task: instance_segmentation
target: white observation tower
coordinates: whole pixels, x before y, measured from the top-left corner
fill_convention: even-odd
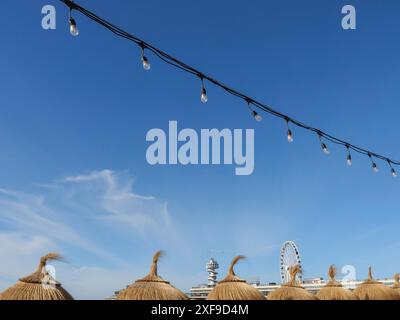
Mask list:
[[[218,272],[216,271],[219,267],[219,265],[217,261],[212,258],[211,258],[207,264],[206,265],[206,270],[209,274],[208,279],[208,286],[215,286],[217,283],[217,276]]]

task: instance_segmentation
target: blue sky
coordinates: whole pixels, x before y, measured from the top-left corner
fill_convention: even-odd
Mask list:
[[[297,241],[303,258],[305,277],[325,276],[329,264],[356,266],[358,278],[365,278],[368,265],[374,266],[376,277],[388,277],[399,271],[400,257],[395,254],[399,249],[399,181],[392,178],[386,164],[380,162],[381,172],[374,175],[367,158],[354,155],[354,167],[346,167],[344,150],[330,145],[331,156],[324,155],[315,136],[294,128],[295,143],[287,144],[285,124],[266,115],[260,124],[250,118],[246,104],[208,85],[209,104],[199,103],[199,80],[165,65],[149,54],[152,65],[150,73],[142,70],[138,47],[115,37],[79,14],[74,14],[81,33],[76,39],[69,35],[66,8],[57,1],[19,1],[8,2],[2,28],[3,47],[0,53],[2,64],[0,106],[0,257],[0,291],[33,269],[39,256],[50,250],[58,250],[67,257],[68,263],[57,265],[59,278],[77,298],[101,298],[146,273],[153,252],[163,248],[167,254],[160,267],[160,274],[184,290],[206,280],[205,263],[214,249],[224,275],[229,260],[237,253],[249,257],[236,270],[243,277],[260,276],[262,282],[279,281],[279,247],[286,239]],[[296,1],[205,1],[197,5],[184,1],[98,1],[80,0],[80,4],[162,49],[228,84],[301,120],[357,144],[394,158],[399,158],[398,122],[400,93],[398,86],[400,44],[397,40],[400,26],[398,1],[322,1],[318,0]],[[168,120],[177,120],[180,128],[255,128],[255,172],[250,176],[235,176],[233,166],[150,166],[146,161],[146,132],[153,128],[168,129]],[[357,30],[345,31],[341,28],[341,7],[350,3],[357,8]],[[53,3],[57,10],[57,28],[54,32],[41,29],[41,7]]]

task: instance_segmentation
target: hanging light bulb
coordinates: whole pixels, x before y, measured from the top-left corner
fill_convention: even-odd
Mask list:
[[[141,59],[143,66],[144,70],[146,70],[147,71],[151,69],[151,64],[150,64],[148,59],[147,58],[144,54],[144,48],[142,45]]]
[[[329,156],[330,152],[327,146],[322,140],[322,138],[321,140],[322,136],[319,132],[318,135],[318,136],[321,143],[321,147],[323,151],[327,156],[328,154]]]
[[[263,120],[262,116],[255,111],[253,109],[252,114],[254,118],[257,122],[261,122]]]
[[[72,7],[70,7],[69,10],[69,18],[70,34],[75,37],[79,35],[79,28],[78,30],[77,25],[75,20],[72,16]]]
[[[374,162],[371,154],[368,155],[371,161],[372,168],[375,173],[378,173],[379,171],[379,169],[376,163]]]
[[[257,122],[261,122],[263,119],[263,118],[259,113],[252,109],[251,104],[252,103],[251,100],[246,100],[248,105],[248,107],[253,117]]]
[[[350,151],[350,147],[348,146],[346,146],[348,152],[347,157],[347,164],[348,166],[352,166],[352,157]]]
[[[205,87],[203,78],[201,78],[202,83],[201,96],[201,101],[202,103],[206,103],[208,102],[208,98],[206,89]]]
[[[143,64],[143,68],[147,71],[148,70],[150,70],[151,66],[147,58],[144,56],[142,59]]]
[[[73,36],[77,36],[79,35],[79,31],[77,27],[76,20],[71,17],[69,22],[70,26],[70,34]]]
[[[352,166],[352,158],[351,154],[348,154],[347,159],[347,164],[348,166]]]
[[[208,98],[207,93],[205,88],[203,86],[201,93],[201,101],[202,103],[206,103],[208,102]]]
[[[287,138],[288,138],[288,142],[291,143],[294,141],[293,135],[291,130],[289,128]]]
[[[288,132],[287,130],[287,139],[289,143],[292,143],[294,141],[293,134],[289,126],[289,121],[291,120],[287,119],[286,120]]]
[[[330,152],[326,144],[324,143],[323,142],[321,146],[323,150],[323,151],[327,156],[328,154],[329,156]]]
[[[393,177],[397,177],[397,173],[395,169],[393,167],[390,160],[387,160],[388,163],[391,169],[391,173]]]

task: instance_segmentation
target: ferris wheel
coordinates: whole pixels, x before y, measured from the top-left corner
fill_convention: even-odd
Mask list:
[[[281,246],[280,263],[280,269],[281,279],[282,283],[286,283],[290,281],[290,277],[289,268],[296,265],[299,265],[301,270],[302,270],[301,260],[298,248],[296,244],[292,241],[287,241]],[[302,282],[302,277],[301,272],[296,275],[297,281]]]

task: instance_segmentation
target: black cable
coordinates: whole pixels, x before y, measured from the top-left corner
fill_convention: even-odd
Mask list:
[[[393,165],[400,166],[400,161],[393,160],[387,157],[350,143],[327,133],[317,128],[310,126],[283,113],[278,111],[273,108],[254,99],[226,85],[221,82],[174,57],[141,39],[127,32],[79,5],[71,0],[59,0],[70,8],[70,10],[75,10],[81,13],[90,19],[106,28],[116,35],[126,39],[135,43],[142,48],[150,51],[163,61],[168,64],[198,77],[204,83],[205,80],[219,87],[228,93],[245,101],[248,105],[252,105],[265,112],[282,119],[299,127],[312,132],[325,139],[335,144],[343,146],[358,153],[386,161],[393,170]]]

